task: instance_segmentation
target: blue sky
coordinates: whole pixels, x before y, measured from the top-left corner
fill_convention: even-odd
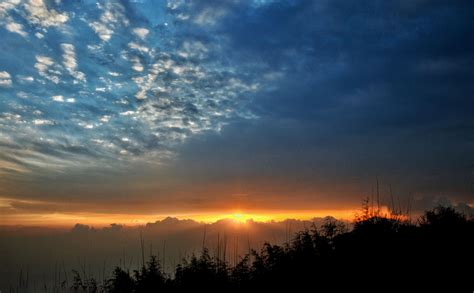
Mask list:
[[[8,214],[51,211],[66,212],[92,206],[107,213],[107,204],[113,201],[121,213],[126,205],[136,212],[167,211],[220,209],[236,202],[250,208],[261,209],[354,207],[369,194],[378,175],[386,195],[390,184],[402,201],[420,201],[422,207],[442,200],[473,204],[474,180],[474,85],[474,8],[471,1],[297,1],[74,1],[8,0],[0,4],[0,195],[5,203],[0,206]]]

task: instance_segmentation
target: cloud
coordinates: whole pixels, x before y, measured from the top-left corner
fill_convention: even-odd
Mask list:
[[[68,72],[73,76],[76,81],[81,82],[86,82],[86,77],[84,73],[76,70],[77,66],[77,62],[76,58],[75,49],[73,45],[64,43],[60,45],[63,50],[63,64]]]
[[[61,102],[61,103],[65,102],[70,103],[74,103],[75,101],[75,99],[73,98],[66,98],[66,99],[61,95],[55,95],[57,96],[52,96],[52,100],[56,102]]]
[[[22,83],[30,83],[35,81],[34,77],[30,76],[19,75],[18,77],[17,75],[17,80]]]
[[[90,23],[89,25],[96,33],[102,41],[106,42],[110,40],[116,29],[120,26],[129,26],[129,21],[124,14],[124,7],[120,3],[116,2],[106,1],[103,5],[98,2],[98,7],[103,11],[100,17],[99,21],[95,21]]]
[[[76,69],[77,65],[75,53],[73,44],[61,44],[61,48],[62,48],[64,53],[63,56],[64,59],[63,63],[66,68],[70,71],[74,71]]]
[[[184,58],[190,58],[195,59],[195,58],[199,59],[203,59],[207,56],[208,50],[204,44],[202,42],[198,41],[191,41],[185,40],[182,45],[179,51],[177,52],[179,56],[180,56]]]
[[[12,85],[11,75],[8,72],[4,71],[0,71],[0,86],[3,87],[8,87]]]
[[[29,14],[26,18],[34,25],[38,25],[44,27],[56,27],[61,26],[69,20],[69,15],[65,12],[61,13],[53,9],[49,9],[46,4],[43,0],[29,0],[25,5],[25,9]]]
[[[21,24],[13,22],[8,22],[6,26],[6,29],[11,32],[16,33],[22,36],[22,37],[26,37],[28,34],[23,30],[23,26]]]
[[[35,119],[32,121],[34,125],[53,125],[54,122],[49,120],[41,119]]]
[[[109,41],[112,36],[113,32],[113,30],[108,28],[105,24],[98,22],[93,22],[91,23],[90,24],[91,28],[95,31],[101,40],[105,41]]]
[[[52,58],[46,56],[38,55],[36,57],[35,55],[36,62],[34,66],[37,70],[39,75],[42,77],[47,79],[56,84],[58,84],[60,80],[59,76],[60,74],[58,66],[55,63]]]
[[[198,14],[196,15],[193,22],[199,25],[214,25],[223,17],[227,14],[227,11],[223,9],[218,8],[206,7]]]
[[[128,47],[131,49],[136,50],[142,53],[147,53],[149,52],[149,48],[146,47],[142,45],[140,45],[134,42],[130,42],[129,44],[128,42]]]
[[[12,139],[25,145],[38,154],[53,152],[52,148],[65,145],[60,159],[71,162],[75,171],[87,167],[77,161],[77,145],[89,146],[92,151],[87,153],[91,160],[104,160],[104,167],[117,166],[128,161],[144,161],[156,164],[175,156],[174,148],[193,135],[209,131],[220,131],[227,120],[240,115],[244,116],[241,105],[247,101],[247,96],[257,92],[256,81],[240,77],[233,64],[226,64],[225,47],[211,40],[205,40],[181,33],[185,28],[169,29],[161,22],[159,32],[143,19],[134,14],[134,4],[127,6],[111,1],[87,4],[78,12],[76,7],[54,2],[32,1],[17,7],[11,19],[20,24],[23,16],[29,23],[22,28],[26,33],[39,36],[35,42],[7,53],[11,55],[22,53],[21,65],[9,63],[4,69],[16,68],[13,72],[18,82],[18,87],[13,83],[9,86],[12,103],[0,105],[9,113],[20,116],[24,124],[10,120],[6,123],[0,122],[3,131],[12,133]],[[12,163],[30,167],[33,160],[39,162],[34,166],[50,166],[51,156],[38,156],[34,159],[24,153],[19,153]],[[28,126],[36,126],[36,133],[23,137],[18,130]],[[77,29],[48,30],[52,27],[61,27],[66,24]],[[102,41],[98,44],[89,43],[95,34]],[[166,22],[172,20],[173,15],[164,15]],[[131,137],[125,129],[136,129]],[[12,148],[3,146],[2,151],[11,152]],[[122,136],[129,138],[130,142],[121,141]],[[47,144],[39,143],[42,138]],[[170,34],[165,39],[162,34]],[[5,39],[8,43],[14,39]]]
[[[4,26],[7,31],[14,33],[16,33],[26,38],[27,34],[23,29],[23,26],[20,24],[14,21],[12,17],[9,15],[9,11],[15,8],[19,3],[19,1],[13,1],[9,0],[11,1],[4,1],[0,3],[0,26]]]
[[[133,33],[143,40],[146,38],[149,33],[149,30],[145,28],[134,28],[133,31]]]
[[[53,96],[52,99],[57,102],[64,102],[64,97],[60,95],[56,95],[58,96]]]
[[[21,3],[21,0],[5,0],[0,3],[0,18],[8,18],[8,15],[9,11],[17,7],[17,5]]]
[[[139,58],[137,57],[133,57],[132,59],[131,57],[132,64],[133,62],[132,69],[138,72],[142,72],[144,69],[144,68]]]
[[[53,60],[49,57],[43,56],[36,56],[36,59],[39,64],[43,64],[37,66],[41,68],[40,69],[36,68],[39,70],[46,70],[48,66],[50,66],[54,64]],[[42,67],[43,65],[47,67]]]
[[[21,0],[5,0],[7,1],[3,1],[1,6],[0,7],[5,10],[8,10],[13,8],[17,5],[21,3]]]
[[[415,196],[412,203],[412,209],[416,212],[421,213],[428,210],[431,210],[439,206],[447,207],[451,207],[469,217],[474,216],[474,207],[468,203],[464,202],[454,202],[447,196],[422,195],[423,196]]]

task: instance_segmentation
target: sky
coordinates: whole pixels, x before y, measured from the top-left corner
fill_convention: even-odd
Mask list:
[[[382,206],[421,211],[439,204],[450,204],[471,212],[474,205],[474,26],[474,1],[390,0],[386,1],[300,0],[153,1],[149,0],[117,1],[4,0],[0,5],[0,225],[72,225],[79,222],[93,225],[147,223],[169,216],[207,221],[237,214],[263,219],[306,218],[329,215],[348,219],[367,196],[372,199],[378,179]]]

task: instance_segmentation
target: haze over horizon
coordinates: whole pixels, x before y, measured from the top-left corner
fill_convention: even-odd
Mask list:
[[[398,208],[418,214],[439,204],[452,205],[470,215],[474,205],[474,1],[428,1],[394,0],[386,1],[234,0],[224,1],[184,0],[82,1],[4,0],[0,5],[0,226],[72,227],[76,222],[101,227],[114,223],[141,225],[171,216],[213,222],[223,218],[239,217],[264,221],[332,216],[349,220],[366,197],[374,199],[378,181],[381,205],[385,209]]]

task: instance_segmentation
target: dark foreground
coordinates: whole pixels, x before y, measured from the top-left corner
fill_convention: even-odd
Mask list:
[[[177,266],[173,277],[164,274],[157,258],[152,256],[140,270],[130,271],[117,267],[109,280],[100,284],[93,279],[81,277],[76,271],[73,286],[58,288],[57,291],[95,292],[263,292],[399,292],[474,292],[474,220],[456,212],[451,208],[440,207],[428,212],[415,223],[404,221],[402,216],[382,217],[367,212],[358,219],[350,232],[343,224],[333,221],[328,221],[321,227],[316,227],[297,233],[291,243],[282,246],[265,244],[260,251],[251,251],[235,266],[231,267],[224,260],[226,255],[218,254],[222,257],[212,257],[207,249],[203,249],[201,255],[185,260]]]

